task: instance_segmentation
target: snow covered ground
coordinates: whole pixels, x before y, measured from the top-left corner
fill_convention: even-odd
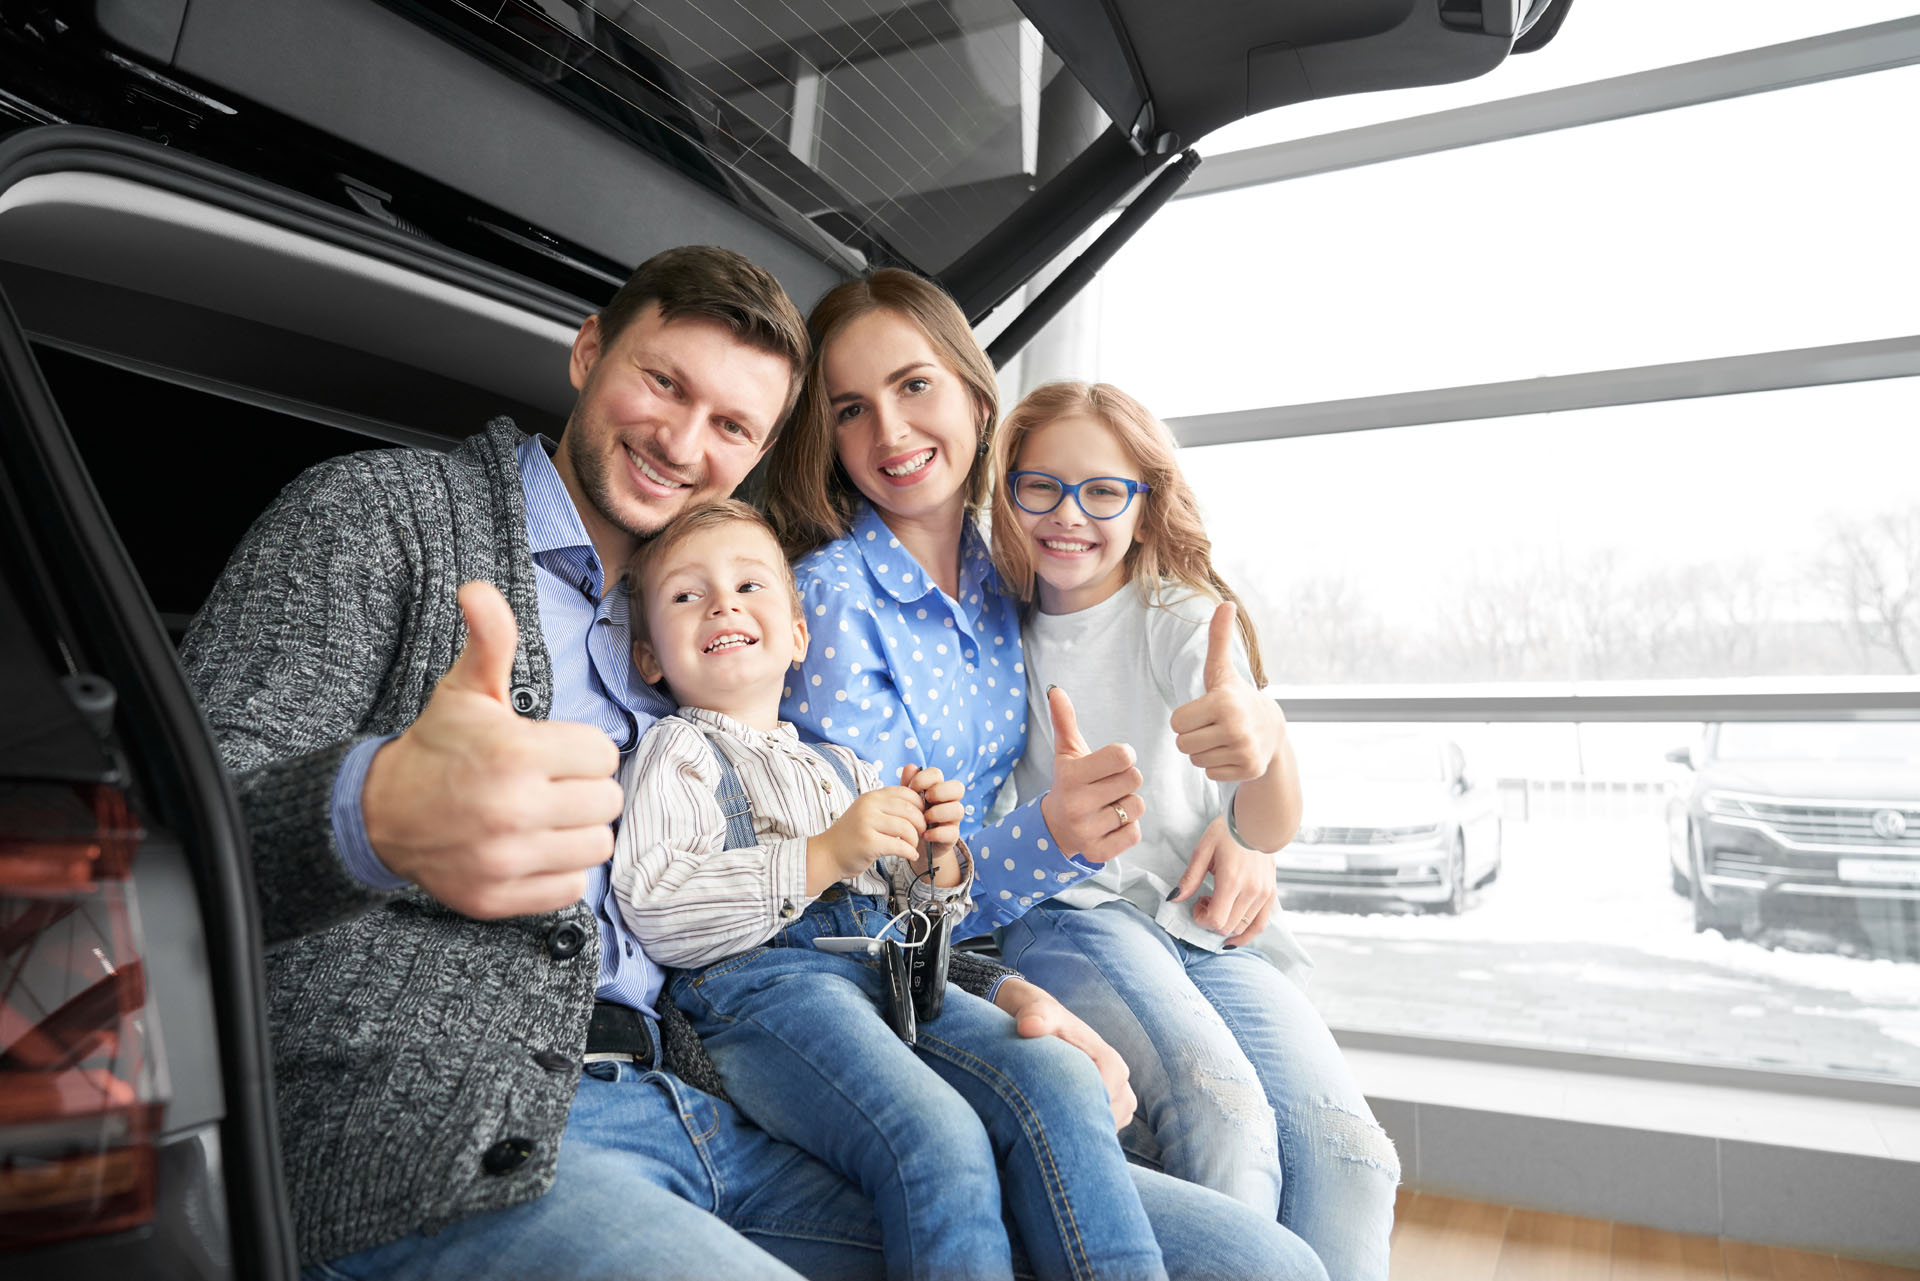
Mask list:
[[[1602,823],[1507,822],[1503,873],[1458,918],[1355,904],[1352,912],[1288,908],[1288,920],[1319,963],[1310,990],[1333,1023],[1377,1029],[1719,1061],[1920,1081],[1920,956],[1911,916],[1881,904],[1867,909],[1870,929],[1860,932],[1851,905],[1816,904],[1849,919],[1772,927],[1755,942],[1694,933],[1688,900],[1670,891],[1663,824],[1643,818]]]

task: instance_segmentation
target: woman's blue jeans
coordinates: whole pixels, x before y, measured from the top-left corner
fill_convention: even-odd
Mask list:
[[[1300,990],[1253,950],[1211,952],[1174,939],[1130,903],[1112,902],[1087,910],[1047,901],[1001,929],[1004,960],[1061,1000],[1112,1045],[1128,1063],[1140,1108],[1122,1141],[1135,1159],[1231,1196],[1287,1226],[1316,1251],[1333,1281],[1384,1281],[1388,1271],[1388,1246],[1400,1166],[1390,1141],[1378,1125],[1325,1023]]]
[[[672,980],[673,997],[693,1021],[739,1109],[771,1134],[811,1153],[855,1183],[875,1203],[890,1278],[1008,1278],[1013,1261],[1001,1199],[1039,1278],[1164,1278],[1162,1256],[1115,1135],[1104,1087],[1088,1056],[1055,1038],[1021,1038],[1010,1017],[988,1002],[956,989],[947,992],[941,1016],[921,1026],[915,1048],[901,1042],[880,1012],[887,984],[879,959],[817,951],[810,941],[819,936],[875,936],[889,919],[881,900],[831,891],[767,945]]]

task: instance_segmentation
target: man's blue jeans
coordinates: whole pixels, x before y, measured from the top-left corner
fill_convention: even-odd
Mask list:
[[[1039,1278],[1164,1279],[1161,1254],[1115,1135],[1104,1087],[1089,1057],[1056,1038],[1021,1039],[1008,1015],[981,998],[951,989],[938,1018],[921,1026],[916,1047],[905,1046],[881,1014],[888,985],[881,958],[818,951],[810,943],[821,936],[877,936],[889,918],[882,899],[831,892],[764,946],[672,979],[673,998],[693,1021],[737,1106],[765,1130],[813,1154],[859,1186],[877,1207],[889,1277],[920,1280],[1011,1277],[1011,1242],[1001,1213],[1003,1202]]]
[[[731,1106],[660,1072],[597,1062],[582,1080],[563,1135],[555,1183],[546,1194],[526,1204],[460,1221],[431,1236],[417,1234],[304,1270],[305,1281],[528,1281],[881,1281],[885,1274],[878,1222],[870,1201],[826,1166],[746,1123]],[[1325,1272],[1299,1238],[1224,1196],[1147,1170],[1134,1168],[1134,1184],[1165,1253],[1173,1281],[1326,1281]],[[1033,1275],[1016,1247],[1015,1274]]]
[[[1133,1158],[1221,1192],[1278,1220],[1312,1246],[1335,1281],[1385,1281],[1399,1165],[1391,1143],[1379,1127],[1324,1021],[1299,989],[1256,952],[1243,949],[1214,953],[1173,938],[1136,907],[1119,901],[1086,910],[1047,901],[1000,930],[1004,960],[1059,999],[1095,1029],[1127,1062],[1140,1109],[1122,1140]]]

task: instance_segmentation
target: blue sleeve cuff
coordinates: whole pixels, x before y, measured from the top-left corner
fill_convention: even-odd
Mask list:
[[[985,995],[985,999],[991,1003],[996,1002],[998,993],[1007,981],[1018,976],[1010,972],[998,976],[993,982]]]
[[[381,862],[367,835],[362,807],[362,792],[371,761],[376,752],[395,736],[369,738],[357,744],[343,759],[332,790],[330,813],[335,842],[346,870],[369,889],[391,891],[404,888],[409,882],[395,875]]]

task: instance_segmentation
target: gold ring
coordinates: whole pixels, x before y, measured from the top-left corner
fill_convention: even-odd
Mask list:
[[[1117,804],[1112,807],[1119,821],[1119,826],[1124,827],[1130,822],[1130,818],[1124,808]]]

